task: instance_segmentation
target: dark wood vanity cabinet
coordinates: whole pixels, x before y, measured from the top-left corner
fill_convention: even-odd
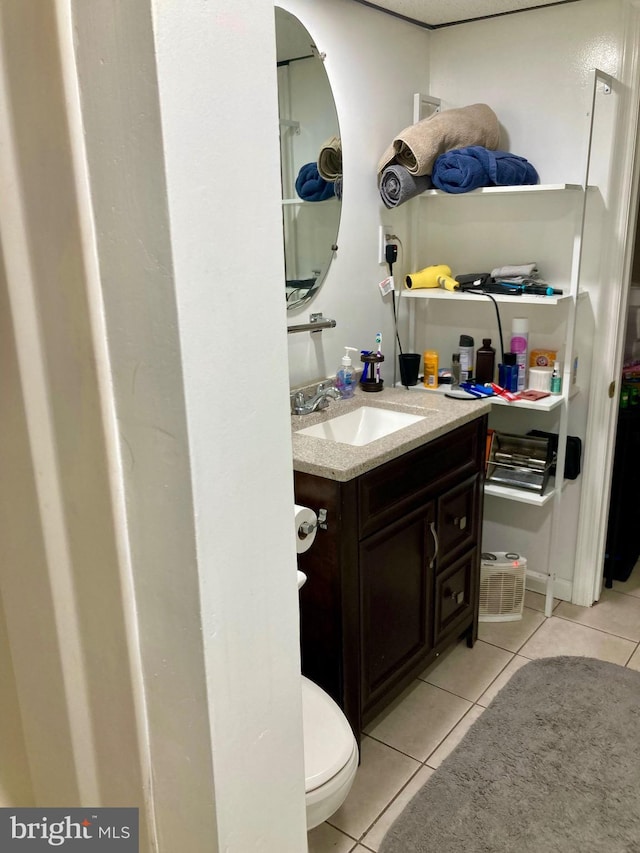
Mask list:
[[[302,672],[331,694],[344,710],[357,736],[365,725],[447,646],[464,634],[471,646],[477,636],[480,540],[486,417],[481,417],[346,483],[295,471],[295,502],[327,512],[327,530],[320,529],[312,547],[298,558],[299,567],[309,578],[300,592]]]

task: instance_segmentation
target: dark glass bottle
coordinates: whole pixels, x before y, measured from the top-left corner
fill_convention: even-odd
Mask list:
[[[482,384],[494,382],[495,372],[495,349],[491,347],[491,339],[483,339],[483,346],[478,349],[476,355],[476,362],[475,377],[477,383]]]

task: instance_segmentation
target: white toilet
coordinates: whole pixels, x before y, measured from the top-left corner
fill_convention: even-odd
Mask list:
[[[302,693],[306,810],[308,830],[324,822],[342,805],[352,785],[357,770],[359,757],[357,744],[351,728],[342,711],[332,698],[316,684],[302,675]],[[298,589],[305,582],[306,576],[298,570]]]

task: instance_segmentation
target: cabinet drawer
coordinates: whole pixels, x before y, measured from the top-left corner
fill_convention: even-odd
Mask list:
[[[481,453],[484,449],[482,438],[486,425],[486,418],[479,418],[399,458],[385,464],[362,476],[359,481],[359,503],[360,537],[362,538],[379,529],[384,525],[418,507],[438,491],[445,490],[448,484],[470,476],[481,469]]]
[[[477,550],[473,549],[451,565],[436,577],[435,586],[435,616],[434,620],[435,638],[436,644],[446,634],[451,631],[471,613],[473,606],[474,572],[477,556]]]
[[[473,546],[478,539],[478,502],[480,497],[479,474],[471,478],[449,490],[438,499],[437,527],[438,535],[438,544],[437,571],[441,571],[459,554]]]

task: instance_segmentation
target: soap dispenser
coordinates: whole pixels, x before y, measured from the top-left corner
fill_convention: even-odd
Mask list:
[[[337,370],[335,386],[344,400],[350,398],[354,395],[355,385],[355,373],[349,351],[358,352],[357,348],[345,346],[345,354],[341,361],[341,367]]]

